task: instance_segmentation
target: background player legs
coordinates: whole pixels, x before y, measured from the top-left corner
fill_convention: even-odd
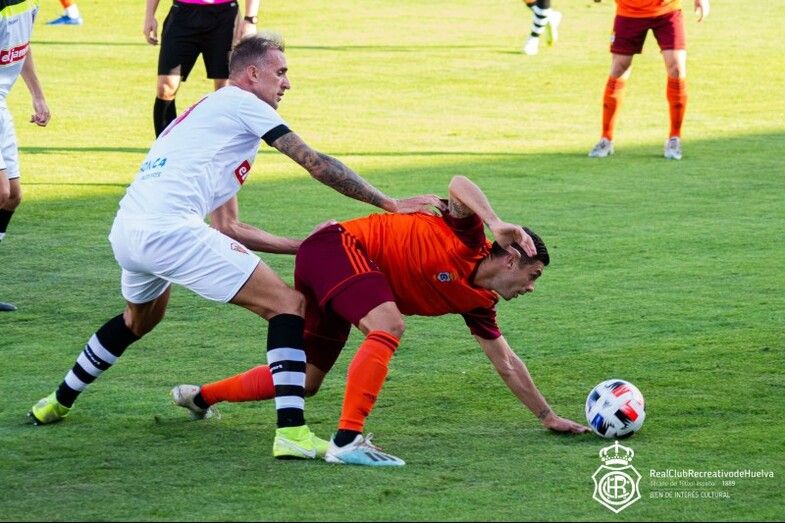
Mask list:
[[[13,214],[20,204],[22,196],[21,184],[18,178],[8,180],[4,170],[0,170],[0,242],[4,239],[9,224]]]
[[[155,134],[157,138],[161,133],[177,116],[175,101],[176,94],[179,89],[181,81],[181,76],[179,74],[161,75],[157,76],[156,97],[153,114]]]
[[[551,0],[525,0],[525,4],[532,10],[533,15],[530,35],[524,45],[523,52],[528,55],[534,55],[538,54],[540,37],[545,33],[547,43],[552,46],[558,39],[558,28],[561,22],[562,17],[562,13],[551,9]]]
[[[588,155],[592,157],[605,157],[613,154],[614,150],[613,143],[613,137],[618,114],[625,91],[626,82],[631,74],[633,55],[624,55],[613,53],[609,76],[606,82],[603,98],[602,132],[600,140]]]
[[[667,81],[666,94],[669,106],[670,126],[669,138],[665,146],[665,157],[669,159],[681,159],[682,155],[681,146],[681,129],[686,109],[687,98],[686,75],[686,50],[663,50],[662,53],[668,77]]]
[[[18,179],[8,180],[4,169],[0,171],[0,242],[4,238],[10,221],[14,211],[19,205],[21,201],[21,186]],[[14,311],[16,308],[13,304],[0,302],[0,312]]]
[[[81,25],[83,22],[80,12],[76,3],[71,0],[59,0],[64,10],[63,15],[47,23],[47,25]]]

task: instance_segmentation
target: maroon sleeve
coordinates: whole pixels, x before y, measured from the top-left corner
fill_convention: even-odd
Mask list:
[[[462,218],[456,218],[450,215],[449,212],[444,212],[443,217],[444,221],[450,228],[467,247],[474,249],[478,249],[484,246],[487,241],[484,229],[484,225],[479,216],[475,214]]]
[[[501,333],[496,321],[496,313],[495,308],[478,308],[466,313],[461,313],[472,334],[481,338],[490,340],[494,340],[500,337]]]

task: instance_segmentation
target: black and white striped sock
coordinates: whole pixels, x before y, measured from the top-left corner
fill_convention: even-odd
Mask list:
[[[298,316],[290,314],[280,314],[270,319],[269,323],[267,345],[267,358],[275,389],[275,402],[277,414],[277,423],[279,428],[301,426],[305,424],[304,413],[305,381],[306,359],[303,337],[304,327],[304,319]]]
[[[135,334],[126,327],[122,313],[107,322],[92,336],[77,359],[72,369],[68,372],[56,393],[57,401],[65,407],[71,407],[79,395],[91,383],[114,364],[128,346],[139,339]]]
[[[531,37],[540,37],[548,22],[551,11],[550,4],[550,0],[537,0],[536,4],[528,6],[532,9],[534,15],[531,28]]]

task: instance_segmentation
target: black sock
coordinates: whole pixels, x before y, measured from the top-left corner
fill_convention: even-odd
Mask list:
[[[153,114],[155,133],[157,138],[171,122],[177,118],[175,100],[164,100],[156,97]]]
[[[68,373],[56,392],[57,401],[65,407],[71,407],[81,392],[91,383],[115,363],[129,345],[140,339],[125,325],[122,313],[107,322],[92,336],[77,359],[76,363]]]
[[[206,402],[201,394],[201,392],[199,392],[193,399],[194,404],[199,407],[206,410],[210,407],[210,405],[206,403]]]
[[[268,328],[267,349],[267,357],[275,389],[275,400],[277,415],[277,424],[279,428],[301,426],[305,424],[304,413],[305,380],[306,358],[304,348],[304,318],[291,314],[280,314],[270,319]]]
[[[551,0],[537,0],[535,5],[541,9],[549,9],[551,6]]]
[[[348,445],[350,443],[352,443],[361,432],[353,431],[349,430],[339,429],[333,438],[333,442],[334,442],[336,446],[341,447]]]
[[[0,209],[0,240],[2,240],[2,236],[4,236],[6,232],[12,216],[14,212],[9,210]]]

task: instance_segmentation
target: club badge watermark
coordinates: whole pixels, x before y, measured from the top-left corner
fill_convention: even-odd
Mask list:
[[[593,497],[596,501],[615,513],[619,513],[637,501],[641,498],[639,487],[641,476],[635,468],[630,464],[635,454],[633,450],[620,444],[617,440],[613,445],[603,448],[598,452],[602,463],[592,476],[595,486]]]

